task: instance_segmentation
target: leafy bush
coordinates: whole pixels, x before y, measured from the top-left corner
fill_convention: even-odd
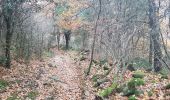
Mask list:
[[[124,97],[125,96],[138,95],[142,93],[142,91],[137,90],[136,87],[139,86],[144,85],[144,80],[140,78],[132,78],[127,84],[127,88],[126,86],[123,90]]]
[[[128,83],[128,88],[136,88],[136,86],[139,86],[144,85],[144,80],[139,78],[132,78]]]

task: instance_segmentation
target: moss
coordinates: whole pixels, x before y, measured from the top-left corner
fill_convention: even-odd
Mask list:
[[[135,96],[135,95],[131,96],[127,99],[130,100],[137,100]]]
[[[110,87],[107,88],[99,92],[99,96],[102,97],[106,97],[110,95],[112,93],[113,89]]]
[[[34,100],[35,100],[38,94],[38,92],[34,91],[32,91],[28,93],[27,96],[29,99]]]
[[[115,89],[116,91],[117,85],[116,83],[113,83],[111,86],[103,90],[99,91],[99,93],[98,93],[100,97],[108,97]]]
[[[4,89],[10,84],[8,82],[4,80],[0,80],[0,90]]]
[[[132,77],[137,78],[142,78],[140,79],[144,78],[144,73],[140,71],[137,71],[133,73],[132,76]]]

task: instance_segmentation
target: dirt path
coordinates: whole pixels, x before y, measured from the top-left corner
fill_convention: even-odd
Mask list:
[[[33,61],[27,66],[23,64],[17,63],[13,64],[14,67],[6,73],[11,73],[7,75],[2,76],[4,77],[1,77],[11,83],[7,89],[2,93],[0,93],[0,100],[5,100],[10,97],[15,93],[19,99],[23,100],[27,100],[29,92],[30,93],[37,93],[36,98],[36,100],[82,100],[83,95],[82,90],[83,92],[83,85],[82,87],[83,81],[83,71],[79,65],[75,63],[74,59],[75,55],[75,52],[73,52],[55,51],[55,56],[51,58],[48,58],[43,61],[39,62],[40,61]]]
[[[53,66],[56,66],[56,74],[60,82],[58,82],[57,87],[59,87],[58,90],[60,93],[58,94],[58,98],[56,99],[61,100],[81,100],[82,92],[81,87],[82,89],[81,82],[82,72],[79,67],[75,64],[73,59],[72,59],[68,53],[57,53],[55,57],[51,59],[51,63],[53,63]]]

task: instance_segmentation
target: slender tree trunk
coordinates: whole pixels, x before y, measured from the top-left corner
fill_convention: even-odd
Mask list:
[[[149,2],[149,25],[151,30],[150,33],[151,38],[150,36],[152,42],[151,43],[153,55],[153,64],[152,62],[155,72],[159,72],[161,70],[162,66],[161,62],[162,58],[162,54],[160,41],[160,37],[159,35],[160,35],[159,20],[157,16],[156,7],[155,0],[148,0]]]
[[[94,53],[95,44],[96,40],[97,31],[98,23],[99,18],[100,20],[101,7],[101,0],[99,0],[100,6],[99,12],[97,18],[95,26],[95,33],[94,34],[92,47],[91,56],[90,63],[86,73],[86,75],[89,75],[92,65]]]
[[[10,68],[11,62],[11,57],[10,53],[11,41],[12,35],[11,28],[11,24],[9,19],[7,17],[6,19],[6,30],[7,28],[6,37],[6,46],[5,50],[6,62],[6,68]]]
[[[152,39],[150,34],[149,41],[150,39],[149,52],[149,63],[152,64],[153,52]]]
[[[60,47],[60,33],[57,33],[57,39],[58,51]]]

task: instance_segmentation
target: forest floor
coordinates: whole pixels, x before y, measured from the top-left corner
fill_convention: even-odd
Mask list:
[[[36,100],[80,100],[84,98],[85,98],[83,82],[84,82],[83,76],[84,74],[84,69],[74,61],[76,53],[73,51],[69,51],[67,52],[63,51],[59,51],[55,50],[57,51],[53,51],[54,53],[53,57],[44,59],[41,61],[31,61],[29,65],[25,65],[24,63],[13,62],[12,68],[9,70],[2,68],[0,73],[1,75],[1,80],[3,79],[9,83],[8,87],[0,91],[0,99],[2,100],[6,100],[6,99],[10,100],[21,99],[23,100],[28,99],[34,100],[36,97]],[[93,97],[87,96],[91,99]]]
[[[106,77],[109,81],[105,82],[97,87],[94,87],[95,79],[94,75],[101,75],[105,72],[102,67],[94,64],[91,71],[90,75],[86,77],[84,72],[87,68],[89,63],[89,59],[85,59],[81,60],[80,54],[75,51],[65,51],[53,49],[54,53],[52,57],[46,57],[42,60],[38,60],[32,61],[27,65],[21,61],[17,62],[13,61],[12,63],[12,67],[10,70],[0,67],[0,100],[92,100],[96,99],[97,100],[102,100],[96,97],[96,95],[100,94],[104,96],[107,95],[105,99],[108,100],[128,100],[128,97],[126,96],[122,96],[122,93],[116,93],[115,91],[109,92],[113,83],[113,79],[116,79],[115,74],[116,69],[112,70],[112,72]],[[160,74],[156,74],[151,72],[147,72],[143,70],[145,76],[143,79],[145,83],[141,86],[137,87],[137,89],[142,90],[143,94],[137,97],[140,100],[170,100],[165,98],[165,94],[168,95],[170,94],[170,90],[165,90],[164,88],[166,84],[170,83],[169,77],[162,79],[162,76]],[[129,81],[133,79],[132,77],[133,72],[127,70],[122,76],[123,80],[120,81],[118,85],[124,84],[128,84]],[[121,77],[118,76],[118,82]],[[137,100],[133,98],[129,100]]]

